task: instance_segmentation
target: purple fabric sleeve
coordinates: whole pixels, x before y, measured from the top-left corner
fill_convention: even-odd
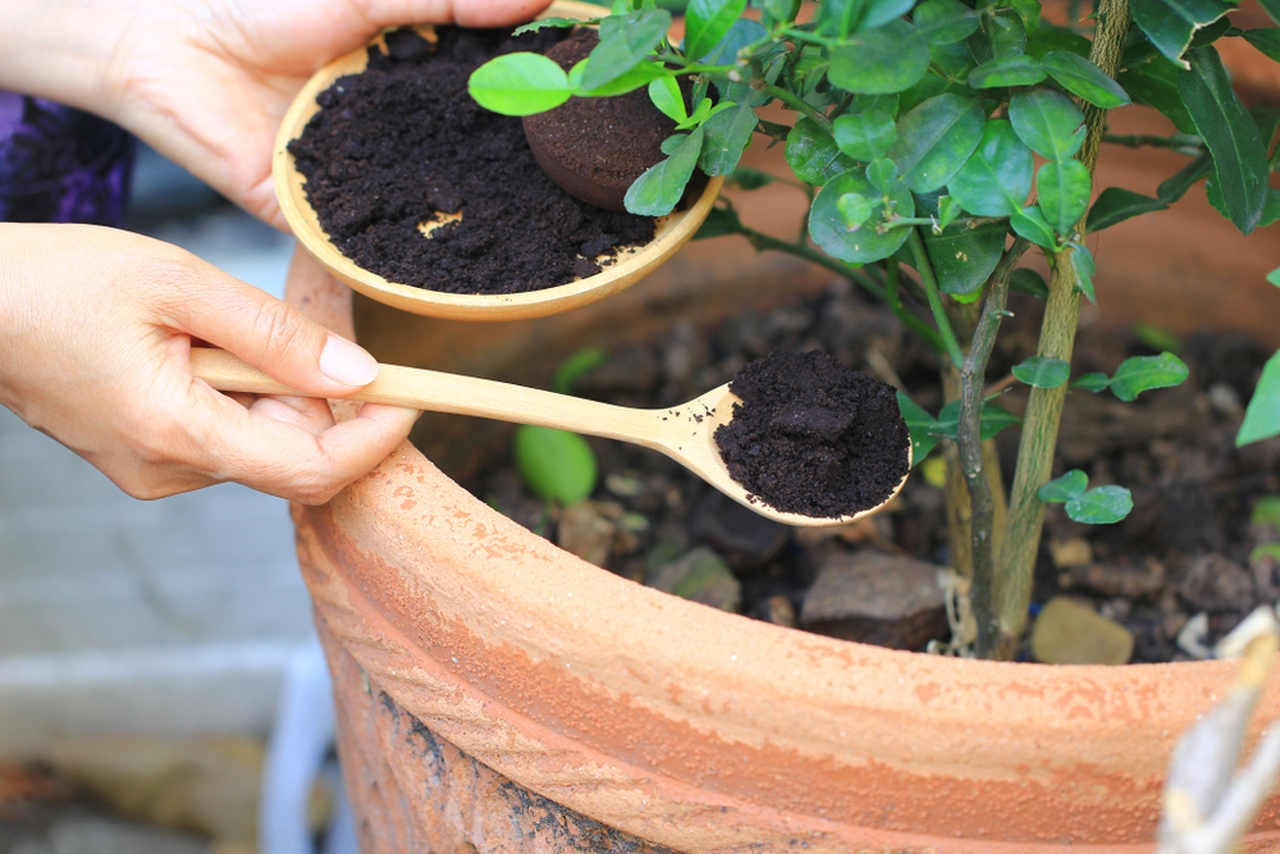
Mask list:
[[[134,140],[125,130],[95,116],[40,98],[0,91],[0,221],[47,222],[74,222],[118,226],[123,218],[134,157]]]

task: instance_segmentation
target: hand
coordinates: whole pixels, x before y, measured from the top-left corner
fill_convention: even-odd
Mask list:
[[[193,337],[224,348],[300,390],[314,395],[343,396],[372,380],[377,366],[365,351],[302,316],[294,308],[168,244],[120,231],[89,226],[0,224],[0,386],[0,402],[92,463],[129,494],[141,498],[157,498],[229,480],[304,503],[322,503],[377,464],[406,437],[418,412],[365,403],[354,418],[335,424],[328,403],[316,398],[228,396],[192,376],[188,358]]]
[[[335,57],[362,46],[383,28],[413,23],[456,23],[467,26],[496,26],[528,20],[547,5],[548,0],[274,0],[252,3],[229,0],[141,0],[127,5],[116,0],[89,0],[57,13],[60,4],[42,0],[8,0],[0,10],[0,41],[0,87],[42,95],[91,110],[123,125],[251,213],[283,228],[270,180],[275,132],[291,99],[313,72]]]

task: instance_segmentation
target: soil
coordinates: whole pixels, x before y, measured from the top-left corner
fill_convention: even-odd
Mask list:
[[[825,351],[777,352],[749,364],[732,381],[729,389],[742,400],[733,407],[733,419],[715,431],[715,440],[731,475],[757,498],[782,511],[817,517],[842,517],[886,502],[908,471],[908,431],[898,409],[894,387],[868,375],[844,368]]]
[[[622,95],[604,98],[573,98],[554,110],[525,117],[523,123],[527,141],[538,163],[562,188],[575,197],[602,208],[622,212],[627,189],[644,171],[662,159],[661,143],[675,131],[675,123],[655,108],[643,87]],[[582,28],[546,52],[566,70],[586,57],[599,42],[598,34],[594,29]]]
[[[1134,404],[1078,389],[1068,395],[1054,474],[1081,467],[1094,485],[1119,483],[1132,489],[1136,510],[1120,524],[1088,527],[1070,521],[1059,504],[1048,508],[1033,594],[1032,615],[1057,594],[1077,596],[1133,634],[1133,662],[1178,661],[1200,655],[1187,641],[1189,630],[1202,620],[1201,645],[1211,645],[1258,604],[1280,600],[1280,561],[1265,546],[1280,542],[1280,525],[1250,520],[1261,498],[1280,495],[1280,440],[1235,447],[1233,439],[1258,371],[1270,351],[1243,335],[1198,333],[1178,343],[1177,351],[1190,367],[1190,378],[1179,387],[1145,392]],[[477,495],[520,522],[622,576],[660,586],[675,564],[700,567],[669,588],[688,596],[687,580],[717,561],[732,575],[690,597],[764,620],[855,640],[920,649],[930,640],[947,641],[946,621],[936,604],[891,589],[919,590],[906,576],[935,588],[934,572],[950,563],[942,491],[935,476],[918,466],[886,511],[838,528],[795,529],[769,522],[734,503],[661,455],[618,442],[589,439],[600,460],[600,484],[591,499],[567,511],[548,507],[525,491],[507,456],[499,451],[464,483]],[[776,351],[825,350],[847,368],[862,370],[909,389],[915,401],[934,413],[943,405],[934,355],[888,313],[838,281],[820,298],[730,317],[709,330],[678,322],[661,339],[616,348],[603,364],[577,381],[575,394],[625,405],[659,407],[686,400],[735,376],[748,362]],[[1017,414],[1025,406],[1025,386],[997,381],[1033,349],[1042,303],[1016,294],[987,376],[1008,391],[998,403]],[[1095,370],[1111,373],[1126,356],[1158,352],[1135,333],[1104,332],[1086,326],[1079,331],[1073,375]],[[1010,429],[996,438],[1005,481],[1011,483],[1018,431]],[[830,590],[845,598],[840,602],[814,602]],[[871,615],[839,611],[888,607]]]
[[[366,71],[342,77],[316,98],[321,107],[289,149],[305,182],[308,199],[333,243],[353,261],[393,282],[453,293],[516,293],[556,286],[601,271],[600,258],[653,239],[653,219],[604,210],[570,197],[539,168],[525,140],[521,120],[483,110],[466,92],[470,72],[493,56],[518,50],[544,51],[566,35],[554,27],[512,38],[509,30],[479,30],[439,27],[434,44],[408,29],[387,34],[386,52],[371,46]]]

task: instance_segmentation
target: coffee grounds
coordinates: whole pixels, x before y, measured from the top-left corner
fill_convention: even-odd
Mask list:
[[[887,500],[908,470],[908,434],[892,386],[847,368],[822,351],[798,353],[774,353],[746,366],[730,384],[730,390],[742,400],[734,405],[733,420],[717,429],[714,437],[732,477],[747,488],[754,497],[779,510],[817,517],[838,517],[874,507]]]
[[[646,88],[642,87],[613,97],[572,97],[564,104],[547,112],[524,117],[523,125],[527,140],[537,161],[547,174],[572,195],[587,202],[609,210],[624,211],[625,194],[632,183],[647,169],[663,159],[661,143],[675,131],[675,123],[653,105]],[[569,38],[549,50],[546,55],[567,71],[577,62],[586,58],[599,43],[598,32],[589,28],[580,28]]]
[[[305,180],[306,194],[321,224],[339,250],[361,266],[394,282],[450,293],[517,293],[554,286],[599,272],[597,256],[653,239],[654,223],[650,218],[601,210],[569,196],[539,169],[526,143],[520,119],[489,112],[474,102],[466,88],[471,71],[494,56],[518,50],[544,51],[566,35],[555,28],[512,38],[509,30],[480,30],[439,27],[434,45],[410,29],[388,33],[386,53],[371,46],[365,72],[341,77],[316,98],[321,108],[288,148]],[[418,225],[444,221],[425,238]]]

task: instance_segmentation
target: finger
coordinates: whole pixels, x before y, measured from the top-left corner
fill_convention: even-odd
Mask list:
[[[280,396],[258,397],[249,408],[250,414],[263,416],[284,423],[293,425],[313,435],[319,435],[335,423],[331,409],[326,401],[314,398]]]
[[[355,417],[313,433],[317,421],[276,398],[264,398],[276,402],[260,404],[270,412],[245,410],[208,387],[192,383],[194,399],[189,427],[204,453],[209,474],[219,480],[233,480],[271,494],[311,504],[323,503],[344,487],[372,469],[406,438],[419,413],[395,407],[366,404]],[[294,414],[284,413],[277,405],[293,410]]]
[[[528,21],[549,5],[549,0],[362,0],[360,4],[365,15],[380,27],[387,27],[420,23],[452,23],[472,27],[492,27]]]
[[[303,392],[320,396],[344,396],[369,383],[377,375],[377,362],[359,345],[330,331],[286,303],[193,257],[186,261],[191,271],[184,275],[179,288],[168,288],[160,294],[162,323],[193,336],[199,337],[231,352],[280,381]]]

